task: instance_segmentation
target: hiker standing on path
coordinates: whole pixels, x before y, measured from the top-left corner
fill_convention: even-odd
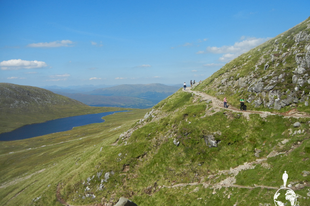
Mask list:
[[[240,103],[240,110],[243,110],[244,108],[244,100],[241,96]]]
[[[227,108],[227,100],[225,96],[223,100],[224,102],[224,108]]]
[[[184,82],[184,90],[186,90],[186,82]]]
[[[192,88],[192,80],[190,80],[190,84]]]

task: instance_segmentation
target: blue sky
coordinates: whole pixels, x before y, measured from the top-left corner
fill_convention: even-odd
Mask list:
[[[65,0],[0,0],[0,82],[5,82],[23,85],[40,86],[56,85],[61,86],[84,85],[91,85],[146,84],[151,83],[180,84],[191,79],[197,81],[205,79],[228,62],[242,53],[287,30],[308,18],[310,14],[310,0],[282,0],[238,1],[224,0],[220,1],[198,0],[121,0],[84,1],[76,0],[69,1]]]

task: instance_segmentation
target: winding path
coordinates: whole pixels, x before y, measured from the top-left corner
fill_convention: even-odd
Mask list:
[[[225,109],[234,112],[241,112],[248,120],[250,119],[249,115],[252,114],[258,114],[262,117],[264,118],[270,115],[281,115],[285,117],[291,117],[298,118],[305,117],[310,118],[310,115],[302,112],[299,112],[295,109],[293,109],[285,113],[279,113],[264,111],[253,111],[249,110],[245,111],[241,111],[241,110],[231,105],[229,105],[229,108],[224,108],[223,105],[223,101],[219,100],[215,97],[199,91],[192,91],[190,87],[189,87],[185,89],[187,90],[183,90],[181,91],[192,93],[198,96],[202,97],[202,100],[212,100],[212,106],[218,111],[221,109]]]

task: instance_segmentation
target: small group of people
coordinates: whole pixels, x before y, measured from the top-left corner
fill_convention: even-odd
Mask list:
[[[191,87],[196,83],[194,79],[193,82],[191,79],[190,82]],[[186,89],[186,83],[185,81],[183,85],[184,89],[185,91]],[[201,81],[200,80],[200,82],[201,82]]]
[[[242,110],[246,111],[246,104],[245,106],[243,97],[241,97],[240,102],[240,110]],[[227,99],[225,96],[223,100],[224,104],[224,108],[228,108]]]
[[[191,88],[194,83],[195,85],[195,80],[192,81],[191,79],[190,82]]]

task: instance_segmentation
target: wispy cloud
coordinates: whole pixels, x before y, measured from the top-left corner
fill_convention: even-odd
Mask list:
[[[262,38],[248,37],[242,36],[239,42],[237,42],[233,45],[229,46],[215,47],[207,47],[205,51],[198,51],[197,54],[208,53],[220,54],[224,54],[223,56],[219,58],[220,61],[225,62],[231,61],[233,59],[255,47],[261,44],[270,39],[271,38]]]
[[[67,74],[62,74],[52,75],[49,77],[54,78],[68,77],[72,75],[65,73]]]
[[[143,64],[143,65],[138,66],[140,67],[142,67],[147,68],[152,66],[148,64],[147,64]]]
[[[68,79],[66,78],[72,75],[65,73],[67,74],[61,74],[51,75],[50,77],[51,79],[45,81],[65,81]]]
[[[91,45],[101,47],[103,46],[102,41],[99,42],[101,43],[99,43],[92,41],[91,40]]]
[[[148,68],[152,66],[149,64],[141,64],[143,65],[139,65],[132,68]]]
[[[117,77],[114,79],[119,80],[127,79],[128,78],[121,77]]]
[[[192,70],[192,72],[197,72],[197,70]]]
[[[11,70],[28,69],[32,69],[46,67],[47,65],[45,62],[41,61],[33,60],[35,61],[30,61],[18,59],[13,59],[9,60],[0,62],[1,71],[2,70]]]
[[[213,67],[224,66],[224,64],[220,63],[212,63],[208,64],[204,64],[203,66],[208,67]]]
[[[8,77],[7,79],[11,80],[14,79],[18,79],[20,77]]]
[[[89,78],[89,80],[101,80],[101,78],[96,77],[93,77]]]
[[[46,48],[57,47],[68,47],[73,46],[73,42],[69,40],[60,40],[62,41],[47,42],[35,43],[27,45],[29,47],[35,47],[39,48],[42,47]]]

